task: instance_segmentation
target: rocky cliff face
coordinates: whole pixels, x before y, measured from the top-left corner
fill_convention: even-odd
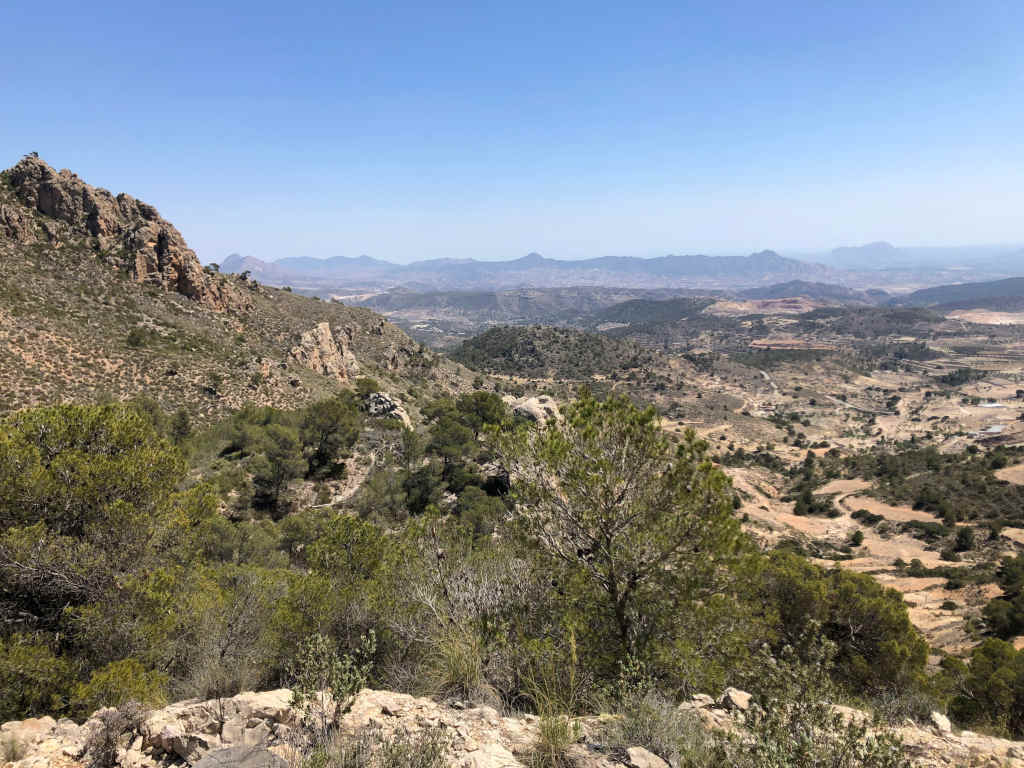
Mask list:
[[[117,740],[116,763],[124,768],[167,768],[184,764],[204,768],[285,768],[299,763],[304,718],[311,713],[293,705],[291,692],[285,689],[260,693],[245,693],[223,700],[181,702],[147,714]],[[450,706],[425,698],[368,689],[360,692],[339,722],[342,735],[370,733],[377,744],[396,734],[413,735],[431,730],[442,734],[447,765],[460,768],[525,768],[540,733],[536,716],[506,717],[490,707],[467,707],[457,702]],[[903,743],[904,754],[917,768],[949,768],[964,766],[1024,767],[1024,744],[966,732],[954,733],[945,717],[935,714],[930,726],[908,724],[896,730]],[[0,725],[0,736],[8,746],[8,768],[78,767],[90,764],[87,746],[92,736],[102,730],[114,710],[101,710],[84,724],[44,717]],[[641,746],[614,747],[601,743],[607,716],[580,718],[580,739],[569,747],[566,757],[575,768],[669,768],[669,763]],[[745,712],[751,705],[749,694],[729,688],[717,701],[702,694],[679,706],[690,711],[710,731],[730,731],[743,727]],[[865,719],[866,714],[846,707],[834,707],[842,718]]]
[[[311,329],[302,333],[298,344],[290,350],[290,356],[292,360],[322,375],[327,376],[341,383],[349,381],[360,370],[357,361],[349,347],[354,333],[351,329],[346,329],[340,333],[333,333],[329,322],[321,322]]]
[[[175,227],[161,217],[153,206],[122,193],[115,196],[106,190],[89,185],[69,170],[57,171],[36,156],[28,155],[6,173],[17,202],[0,203],[0,235],[21,244],[43,243],[55,247],[81,243],[116,261],[136,279],[181,294],[213,308],[223,308],[232,299],[227,286],[204,271],[198,259]]]

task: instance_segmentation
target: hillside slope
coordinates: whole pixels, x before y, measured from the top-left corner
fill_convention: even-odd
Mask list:
[[[319,301],[204,269],[179,232],[149,204],[90,186],[69,171],[56,171],[33,155],[0,175],[0,412],[42,403],[150,396],[169,409],[186,407],[202,419],[249,402],[290,407],[315,399],[361,375],[381,376],[395,381],[452,375],[453,366],[432,356],[397,328],[370,310]]]
[[[483,372],[525,376],[576,379],[588,378],[598,374],[651,366],[655,359],[655,354],[632,343],[609,338],[603,335],[573,329],[544,326],[504,326],[494,328],[465,341],[450,354],[452,358],[472,369]]]
[[[811,299],[843,303],[875,304],[887,298],[888,294],[881,290],[859,291],[841,285],[794,280],[789,282],[747,290],[739,294],[745,299],[775,299],[797,297],[806,297]]]
[[[1016,310],[1024,307],[1024,277],[1016,277],[1002,280],[946,285],[919,290],[893,300],[894,303],[906,306],[939,306],[950,309],[982,308],[996,310]]]

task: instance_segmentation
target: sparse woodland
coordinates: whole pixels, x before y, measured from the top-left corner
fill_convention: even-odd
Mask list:
[[[282,515],[280,490],[288,482],[346,472],[346,452],[371,428],[356,396],[341,396],[297,412],[243,411],[213,433],[183,437],[140,405],[64,406],[24,411],[6,419],[0,442],[0,573],[4,632],[0,660],[4,720],[44,713],[82,716],[101,706],[232,695],[240,690],[291,684],[325,658],[337,658],[373,685],[523,711],[572,715],[630,706],[649,695],[673,700],[736,683],[767,697],[765,663],[824,670],[820,691],[882,707],[891,716],[920,715],[931,706],[971,691],[976,679],[957,668],[941,679],[924,677],[926,645],[911,625],[900,596],[866,576],[821,568],[794,554],[761,554],[738,528],[728,479],[710,463],[706,444],[691,434],[674,444],[659,430],[655,414],[616,397],[601,402],[585,395],[568,408],[564,421],[516,423],[496,396],[481,392],[433,404],[424,434],[383,428],[386,455],[352,502],[315,505]],[[1017,728],[1013,705],[979,705],[972,696],[968,717]],[[212,448],[221,456],[221,469],[190,473],[186,452],[198,457]]]

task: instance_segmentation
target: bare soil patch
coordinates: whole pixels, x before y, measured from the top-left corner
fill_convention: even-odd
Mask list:
[[[1002,312],[977,309],[971,310],[957,310],[949,313],[947,317],[951,319],[957,319],[972,323],[994,325],[1011,325],[1024,324],[1024,312]]]
[[[913,521],[926,522],[938,522],[934,516],[924,511],[915,510],[908,506],[893,506],[870,497],[857,495],[846,497],[839,502],[841,506],[850,512],[865,509],[873,514],[881,515],[887,520],[895,522],[909,522]]]
[[[1018,464],[1001,469],[996,471],[995,474],[998,479],[1003,480],[1020,485],[1024,485],[1024,464]],[[1024,535],[1024,529],[1020,532]],[[1023,539],[1020,543],[1024,543]]]

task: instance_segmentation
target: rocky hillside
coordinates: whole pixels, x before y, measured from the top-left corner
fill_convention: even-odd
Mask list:
[[[359,375],[374,375],[398,384],[425,379],[450,384],[457,379],[454,366],[429,354],[400,330],[370,310],[311,299],[203,268],[177,229],[147,203],[89,185],[68,170],[57,171],[31,154],[0,177],[0,412],[42,403],[150,396],[169,409],[187,407],[202,419],[249,402],[285,406],[298,405],[323,395]]]
[[[93,764],[106,741],[113,764],[129,768],[160,768],[185,764],[202,768],[281,768],[301,764],[310,710],[293,705],[292,691],[283,689],[258,693],[243,693],[228,699],[204,701],[190,700],[126,719],[115,709],[99,710],[84,724],[44,717],[0,725],[7,768],[78,767]],[[402,745],[420,748],[419,760],[393,764],[458,766],[462,768],[517,768],[538,764],[536,754],[542,727],[536,715],[508,717],[487,706],[475,707],[459,702],[443,703],[403,694],[365,689],[358,694],[339,724],[339,739],[362,738],[369,751]],[[967,732],[954,732],[944,716],[934,712],[929,725],[907,724],[894,730],[906,759],[919,768],[994,766],[1009,768],[1024,766],[1024,744]],[[669,768],[670,763],[643,745],[622,742],[614,736],[613,717],[578,718],[575,738],[568,744],[560,765],[575,768]],[[749,694],[731,688],[717,700],[701,694],[679,706],[681,721],[712,734],[726,734],[742,727],[753,705]],[[837,706],[833,708],[840,720],[859,721],[867,717],[859,711]],[[357,748],[350,748],[348,766],[369,765]]]

